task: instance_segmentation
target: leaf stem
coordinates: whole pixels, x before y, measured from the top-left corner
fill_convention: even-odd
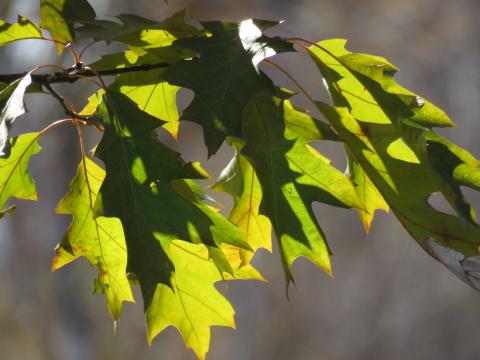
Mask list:
[[[293,37],[291,38],[286,38],[283,40],[287,41],[292,42],[307,51],[310,52],[308,48],[303,45],[300,44],[301,42],[309,44],[318,48],[335,58],[337,57],[327,49],[316,43],[310,40],[302,38],[297,37]]]
[[[47,41],[62,45],[70,54],[72,57],[73,62],[76,63],[79,61],[79,58],[74,50],[71,48],[69,43],[65,43],[61,41],[49,38],[43,37],[27,37],[20,39],[19,39],[15,41],[28,40],[40,40]]]
[[[275,68],[281,72],[299,89],[305,96],[314,106],[316,109],[316,104],[314,99],[302,85],[292,76],[289,72],[279,65],[267,59],[266,58],[263,62],[268,64]]]
[[[42,130],[40,131],[39,136],[39,137],[51,129],[59,125],[61,125],[68,122],[72,123],[74,119],[70,118],[65,118],[67,119],[61,119],[54,122],[50,124]]]

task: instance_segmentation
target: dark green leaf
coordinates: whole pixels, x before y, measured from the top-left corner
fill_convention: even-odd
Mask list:
[[[83,21],[94,21],[96,15],[94,10],[89,4],[87,0],[40,0],[40,27],[49,31],[53,39],[60,42],[56,44],[58,54],[61,55],[66,45],[72,41],[74,37],[73,30],[73,23]]]
[[[173,180],[204,176],[195,164],[184,163],[178,154],[159,142],[152,131],[160,125],[158,120],[141,111],[126,96],[110,91],[100,106],[98,113],[104,122],[105,134],[96,151],[96,155],[105,162],[107,174],[97,201],[98,213],[107,216],[113,216],[121,219],[126,237],[128,252],[128,271],[136,274],[139,280],[147,308],[150,303],[156,286],[159,282],[170,286],[170,276],[174,268],[159,243],[164,240],[180,239],[196,243],[200,242],[215,247],[224,242],[241,247],[246,246],[243,233],[230,222],[206,206],[177,192],[172,185]]]
[[[256,66],[265,57],[274,55],[278,51],[293,51],[292,47],[276,40],[271,39],[262,34],[261,30],[277,24],[272,22],[266,23],[262,22],[257,26],[258,21],[248,20],[241,23],[207,22],[201,23],[212,35],[178,40],[174,45],[193,50],[198,53],[199,57],[192,60],[170,66],[164,73],[162,77],[172,84],[191,89],[196,93],[192,102],[182,115],[182,119],[191,120],[202,125],[209,156],[215,153],[227,136],[241,137],[241,114],[246,103],[257,93],[264,91],[274,92],[274,86],[264,73],[257,71]]]
[[[216,268],[215,263],[208,259],[209,250],[204,245],[216,249],[224,243],[247,248],[243,232],[208,206],[196,201],[194,189],[185,179],[195,177],[200,178],[205,176],[196,165],[183,162],[178,154],[160,143],[153,131],[159,124],[158,120],[141,111],[124,95],[110,91],[104,96],[97,113],[103,120],[106,132],[95,153],[104,161],[107,173],[96,203],[97,215],[113,216],[120,218],[125,232],[128,256],[127,272],[135,274],[139,282],[144,299],[150,340],[167,326],[172,325],[178,327],[188,346],[192,347],[199,357],[203,357],[207,350],[209,341],[209,325],[220,325],[233,326],[232,311],[230,306],[213,287],[214,282],[221,279],[221,274]],[[194,245],[186,242],[205,244]],[[221,314],[217,318],[211,314]]]

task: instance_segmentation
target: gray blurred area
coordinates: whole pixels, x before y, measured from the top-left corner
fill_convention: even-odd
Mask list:
[[[270,282],[231,282],[218,286],[236,308],[237,330],[213,328],[209,359],[341,360],[346,359],[480,359],[480,294],[467,286],[425,253],[407,234],[391,214],[378,213],[369,236],[365,235],[355,213],[315,203],[318,218],[333,249],[334,277],[330,278],[305,260],[299,259],[295,265],[296,285],[290,287],[290,302],[286,299],[284,278],[276,244],[273,255],[260,251],[253,261]],[[137,304],[126,304],[115,335],[102,296],[92,295],[92,282],[96,272],[83,258],[54,273],[49,272],[53,251],[69,223],[69,216],[54,215],[55,205],[66,192],[79,160],[79,145],[73,128],[67,126],[53,130],[41,140],[43,151],[32,159],[32,173],[37,182],[40,202],[17,201],[17,213],[0,221],[0,359],[54,360],[69,359],[194,359],[193,353],[185,347],[177,331],[171,328],[159,335],[150,348],[147,344],[141,297],[136,291]],[[295,0],[227,1],[207,0],[189,1],[169,0],[168,6],[163,0],[89,0],[100,16],[133,13],[160,20],[185,7],[190,20],[212,19],[241,20],[252,17],[287,20],[270,34],[300,36],[315,40],[337,37],[349,38],[349,50],[385,56],[400,68],[399,82],[444,108],[459,127],[440,132],[479,156],[480,70],[479,22],[480,4],[477,0],[442,1],[438,0]],[[53,47],[49,43],[28,41],[0,48],[0,73],[22,71],[44,63],[58,62]],[[207,161],[199,126],[187,123],[181,126],[179,149],[187,160],[200,160],[215,178],[233,153],[224,146],[219,154]],[[26,101],[30,113],[17,120],[15,132],[36,131],[65,116],[57,102],[44,95],[30,95]],[[321,80],[305,56],[298,54],[282,54],[276,61],[287,68],[318,98],[325,98]],[[38,22],[38,6],[36,0],[0,0],[0,17],[13,23],[18,13]],[[56,87],[82,107],[88,94],[95,90],[89,83]],[[345,165],[340,146],[320,144],[321,148],[341,170]],[[122,49],[100,44],[89,49],[85,61],[95,61],[102,52]],[[273,69],[263,67],[280,85],[292,87],[290,83]],[[480,195],[468,191],[478,211]],[[93,146],[99,135],[92,131],[88,135]],[[445,207],[440,199],[434,199],[436,206]],[[65,56],[61,62],[67,66],[71,60]],[[298,103],[307,106],[306,102],[298,96]]]

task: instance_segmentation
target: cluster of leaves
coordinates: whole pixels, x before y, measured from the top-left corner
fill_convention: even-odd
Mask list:
[[[287,283],[293,281],[292,264],[299,257],[305,257],[331,275],[330,250],[311,206],[314,201],[357,211],[367,232],[376,210],[392,211],[420,246],[475,289],[480,287],[480,231],[474,211],[462,193],[461,185],[480,191],[480,162],[466,151],[435,133],[431,128],[454,126],[445,113],[428,101],[398,85],[393,77],[397,69],[384,58],[347,52],[344,40],[328,40],[313,44],[303,39],[268,37],[264,32],[278,23],[269,21],[203,22],[201,30],[185,23],[183,12],[159,22],[131,15],[120,15],[114,20],[99,20],[86,0],[40,0],[40,27],[21,16],[15,24],[0,21],[0,45],[31,38],[55,42],[59,55],[68,50],[74,59],[74,66],[48,76],[34,74],[40,67],[18,76],[4,76],[0,100],[0,217],[14,210],[6,206],[11,197],[36,200],[35,185],[28,172],[29,159],[40,151],[38,140],[51,127],[66,123],[78,128],[82,159],[67,195],[60,202],[55,212],[73,216],[70,227],[57,248],[52,267],[53,271],[84,255],[98,270],[94,291],[105,294],[109,312],[115,321],[121,316],[122,302],[134,302],[131,285],[139,285],[144,302],[149,342],[167,326],[177,327],[185,342],[202,359],[209,349],[210,325],[234,326],[234,308],[214,286],[219,280],[264,279],[249,262],[260,247],[271,251],[272,229],[278,241]],[[214,155],[225,141],[234,148],[236,154],[211,188],[230,194],[235,202],[227,219],[212,206],[204,189],[193,180],[209,178],[199,163],[186,163],[177,152],[160,142],[156,134],[161,127],[177,139],[180,119],[201,124],[209,156]],[[291,78],[285,70],[266,58],[301,49],[316,65],[331,97],[331,105],[316,100],[294,81],[324,120],[317,119],[291,102],[293,90],[277,87],[259,67],[270,64]],[[15,119],[24,113],[23,97],[33,89],[54,95],[70,118],[54,122],[41,132],[24,134],[11,138],[9,132]],[[101,86],[81,112],[51,87],[52,82],[89,79]],[[128,48],[122,52],[104,55],[99,61],[85,66],[70,44],[85,37],[96,42],[120,42]],[[349,167],[344,174],[331,165],[328,159],[310,146],[313,141],[335,141],[344,145]],[[83,143],[82,128],[93,125],[104,133],[91,158]],[[454,216],[434,209],[427,201],[433,193],[441,193],[456,212]],[[194,91],[194,99],[180,116],[176,107],[176,94],[181,87]],[[116,74],[115,80],[106,87],[101,74]],[[40,28],[51,33],[48,39]]]

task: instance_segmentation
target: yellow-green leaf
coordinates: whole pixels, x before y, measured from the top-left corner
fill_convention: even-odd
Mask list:
[[[3,209],[9,198],[13,196],[17,198],[31,200],[37,200],[35,184],[28,172],[28,164],[31,157],[40,151],[40,147],[38,144],[38,139],[41,133],[27,133],[10,139],[11,151],[9,157],[0,160],[0,209]]]
[[[120,318],[123,301],[134,302],[128,278],[126,274],[127,258],[127,253],[124,234],[120,220],[116,218],[99,217],[93,218],[93,205],[96,200],[99,189],[105,177],[105,171],[89,159],[85,157],[85,162],[82,161],[78,167],[77,174],[71,184],[69,193],[59,202],[56,213],[73,215],[73,220],[62,241],[56,248],[56,254],[52,266],[52,271],[56,270],[81,256],[86,257],[91,265],[98,266],[98,278],[95,283],[96,290],[105,294],[109,311],[112,317],[116,320]]]
[[[361,206],[353,185],[349,178],[333,167],[321,156],[308,146],[308,142],[332,137],[331,130],[324,124],[304,113],[294,109],[288,101],[264,95],[253,99],[246,107],[243,114],[243,134],[246,144],[242,151],[251,161],[263,189],[263,196],[260,211],[269,217],[278,239],[286,275],[288,281],[293,279],[291,267],[295,259],[302,256],[306,257],[329,274],[331,274],[329,251],[324,235],[317,222],[311,207],[313,201],[319,201],[336,206],[360,208]]]
[[[234,205],[229,216],[230,220],[245,231],[247,241],[253,251],[242,250],[238,250],[239,262],[234,268],[238,269],[242,266],[247,266],[255,253],[259,248],[263,248],[271,252],[272,248],[271,239],[271,225],[269,219],[265,216],[260,214],[259,210],[262,197],[262,191],[261,186],[255,171],[246,157],[240,153],[241,146],[235,143],[235,155],[212,187],[215,190],[229,193],[234,198]],[[230,248],[230,257],[232,263],[237,263],[234,250]]]
[[[444,213],[433,208],[427,201],[431,194],[441,191],[445,191],[446,184],[439,181],[438,176],[433,170],[428,160],[421,163],[413,163],[401,158],[401,152],[393,158],[385,149],[399,136],[394,125],[376,124],[365,125],[354,119],[346,108],[331,108],[326,105],[319,105],[322,111],[332,124],[339,135],[345,142],[352,154],[372,181],[399,220],[420,245],[463,280],[475,288],[480,289],[480,284],[476,278],[474,272],[480,270],[480,262],[475,269],[476,260],[479,255],[480,237],[480,230],[477,225],[465,221],[461,217]]]
[[[348,165],[346,175],[350,177],[355,186],[355,189],[362,206],[361,208],[356,209],[359,215],[365,230],[368,234],[376,210],[382,210],[388,213],[389,207],[378,190],[357,161],[351,156],[347,149],[347,157]]]
[[[25,39],[29,39],[42,38],[42,35],[40,29],[28,19],[22,16],[18,16],[17,23],[11,24],[7,22],[0,20],[0,46],[4,45],[20,40]]]
[[[89,4],[87,0],[40,0],[40,27],[49,31],[53,39],[57,41],[56,45],[58,54],[61,55],[66,45],[72,41],[74,37],[73,23],[80,21],[93,21],[96,16],[94,10]]]
[[[478,171],[479,162],[466,151],[442,138],[430,129],[435,126],[453,126],[452,122],[444,112],[423,98],[405,89],[396,83],[393,76],[397,69],[385,59],[369,55],[351,53],[344,49],[345,41],[328,40],[308,48],[324,78],[336,107],[331,108],[319,102],[319,107],[346,145],[354,158],[362,168],[403,225],[421,246],[463,280],[475,288],[480,289],[480,283],[474,273],[480,269],[479,257],[480,233],[474,209],[467,201],[460,187],[466,185],[478,190],[480,186]],[[453,208],[455,215],[451,215],[438,210],[427,202],[434,193],[440,193]]]
[[[214,286],[216,282],[222,280],[222,276],[209,256],[207,248],[201,244],[193,244],[177,240],[164,244],[176,271],[172,276],[171,287],[158,283],[153,300],[146,313],[149,341],[166,328],[170,326],[176,327],[182,336],[187,346],[193,350],[199,359],[204,359],[209,348],[210,340],[210,326],[225,326],[235,328],[234,311],[230,304]]]

